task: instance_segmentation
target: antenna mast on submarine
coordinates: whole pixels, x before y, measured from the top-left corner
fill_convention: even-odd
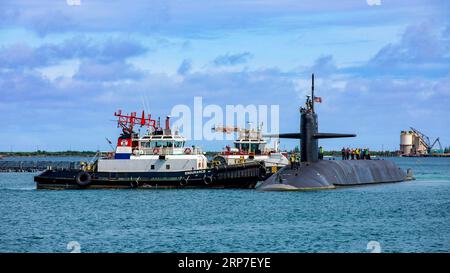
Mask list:
[[[314,92],[314,73],[312,73],[312,79],[311,94],[311,109],[314,114],[314,103],[315,99]]]
[[[311,95],[307,95],[306,108],[300,107],[300,131],[295,133],[277,134],[276,136],[279,138],[300,139],[301,153],[301,162],[313,162],[318,161],[318,153],[319,149],[318,144],[318,139],[331,138],[356,137],[355,134],[318,133],[318,118],[314,111],[314,102],[316,98],[314,96],[314,73],[312,76]],[[319,96],[318,101],[319,103],[321,100]],[[272,135],[263,135],[269,137]]]

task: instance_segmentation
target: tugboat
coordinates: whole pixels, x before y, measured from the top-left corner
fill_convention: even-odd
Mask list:
[[[279,148],[278,141],[275,142],[274,147],[269,147],[267,141],[262,136],[262,123],[256,130],[252,129],[250,125],[248,129],[236,127],[231,127],[217,126],[211,129],[212,131],[230,134],[231,133],[237,133],[238,135],[237,139],[233,142],[234,147],[226,146],[225,149],[213,158],[213,164],[220,166],[231,166],[237,164],[241,164],[245,162],[256,162],[254,161],[264,162],[266,169],[266,178],[276,172],[283,167],[288,165],[287,153],[280,152]]]
[[[147,118],[143,110],[141,118],[134,111],[129,115],[123,114],[120,110],[114,114],[117,118],[117,124],[122,130],[122,134],[118,137],[116,151],[107,157],[99,158],[91,164],[86,164],[80,169],[48,169],[34,178],[38,189],[130,188],[149,188],[153,189],[170,188],[254,188],[257,182],[265,179],[266,171],[264,164],[260,162],[246,162],[229,166],[209,166],[207,159],[199,147],[193,146],[185,146],[186,139],[177,132],[172,133],[170,126],[170,117],[166,117],[164,129],[160,125],[160,120],[156,121],[149,114]],[[135,126],[146,127],[146,131],[142,136],[135,130]]]

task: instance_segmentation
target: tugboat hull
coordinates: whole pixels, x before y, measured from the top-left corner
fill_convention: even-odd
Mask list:
[[[187,188],[254,188],[257,182],[263,180],[265,176],[265,167],[258,163],[244,164],[231,167],[218,167],[209,169],[189,171],[163,172],[87,172],[80,170],[72,170],[68,169],[58,170],[47,170],[34,178],[38,189],[127,189],[131,188],[154,189]]]

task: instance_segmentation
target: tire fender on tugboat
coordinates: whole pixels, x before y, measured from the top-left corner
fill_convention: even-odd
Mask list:
[[[180,182],[180,186],[184,186],[183,187],[187,185],[188,183],[188,179],[184,177],[182,178],[181,178]]]
[[[208,185],[212,183],[213,181],[213,177],[211,176],[204,175],[203,179],[203,183],[204,181],[205,185]]]
[[[139,186],[139,182],[136,180],[134,180],[130,182],[130,187],[133,188],[138,188]]]
[[[91,176],[88,172],[84,171],[80,171],[76,176],[75,180],[78,185],[82,186],[86,186],[90,184],[91,182]]]
[[[267,171],[265,165],[262,163],[259,168],[259,177],[260,179],[264,179],[266,176],[267,175]]]

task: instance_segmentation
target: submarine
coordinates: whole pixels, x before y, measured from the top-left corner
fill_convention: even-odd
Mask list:
[[[264,135],[267,137],[274,137],[292,139],[300,139],[301,155],[299,164],[289,165],[284,167],[261,183],[256,189],[260,191],[284,191],[334,189],[339,187],[401,182],[412,180],[412,170],[408,169],[407,173],[399,167],[393,161],[385,160],[319,160],[319,152],[318,143],[319,139],[356,137],[356,134],[318,133],[318,117],[313,106],[316,99],[314,95],[314,74],[312,74],[311,96],[307,96],[305,107],[300,107],[300,132],[296,133],[289,133],[273,135]]]

